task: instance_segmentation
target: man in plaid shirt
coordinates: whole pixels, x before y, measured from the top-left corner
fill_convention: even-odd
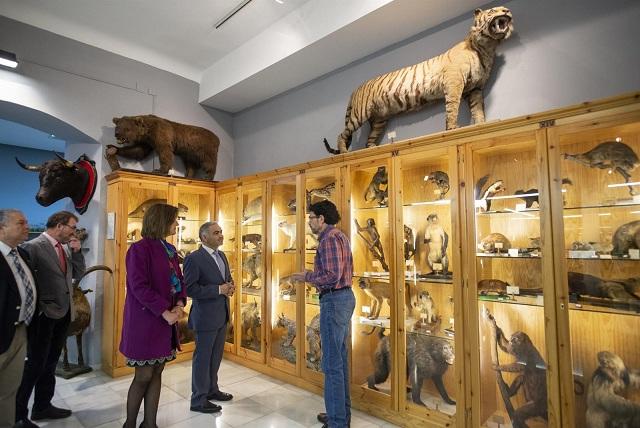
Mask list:
[[[351,318],[355,307],[355,297],[351,289],[353,272],[353,262],[349,239],[344,233],[334,226],[340,219],[336,206],[331,202],[326,200],[311,205],[309,209],[309,225],[313,233],[318,235],[319,243],[314,262],[314,270],[302,273],[294,274],[294,280],[305,281],[314,284],[320,294],[320,331],[322,347],[322,369],[324,373],[324,396],[326,412],[318,414],[318,420],[324,423],[323,428],[342,428],[350,426],[351,408],[347,354]]]

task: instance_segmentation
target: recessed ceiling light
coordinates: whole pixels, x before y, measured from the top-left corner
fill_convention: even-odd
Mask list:
[[[50,133],[49,138],[56,138],[56,135],[55,134],[51,134]]]
[[[14,53],[5,51],[4,50],[0,50],[0,65],[7,67],[14,68],[16,68],[18,64],[16,56]]]
[[[280,4],[284,4],[284,0],[275,0],[276,2]]]

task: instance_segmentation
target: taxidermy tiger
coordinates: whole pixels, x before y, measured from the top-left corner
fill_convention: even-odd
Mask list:
[[[399,69],[368,80],[358,87],[352,94],[346,111],[345,128],[337,139],[338,149],[332,149],[325,138],[324,143],[327,150],[334,154],[347,152],[351,144],[352,134],[366,122],[370,123],[371,128],[366,145],[370,147],[378,144],[378,139],[383,133],[389,118],[397,114],[418,110],[431,101],[444,98],[446,110],[446,130],[457,128],[458,111],[462,96],[468,100],[474,124],[484,122],[484,104],[482,90],[489,77],[494,62],[496,49],[499,43],[510,36],[513,30],[512,15],[511,11],[503,6],[487,10],[476,9],[473,26],[465,39],[444,53],[421,63]]]

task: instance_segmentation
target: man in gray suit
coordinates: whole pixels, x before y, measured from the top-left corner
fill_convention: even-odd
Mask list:
[[[16,422],[28,420],[28,405],[31,394],[35,387],[35,394],[31,419],[36,420],[65,418],[71,415],[71,410],[58,408],[51,404],[55,388],[55,369],[67,336],[68,327],[74,316],[72,282],[72,278],[78,278],[85,272],[85,264],[79,241],[75,236],[77,217],[70,212],[60,211],[50,216],[46,225],[46,231],[36,238],[23,244],[23,248],[27,251],[38,287],[38,296],[39,312],[32,321],[28,331],[27,360],[25,364],[22,382],[18,391],[16,403]]]
[[[191,410],[204,413],[213,413],[221,410],[220,406],[209,401],[230,401],[233,395],[220,391],[218,384],[218,372],[223,354],[227,323],[229,319],[229,297],[233,295],[235,288],[230,272],[228,260],[223,252],[217,249],[222,245],[224,239],[221,227],[215,222],[207,222],[200,227],[199,234],[202,244],[201,248],[186,257],[184,263],[184,279],[188,296],[192,298],[192,304],[188,322],[189,328],[195,331],[195,349],[193,354]]]

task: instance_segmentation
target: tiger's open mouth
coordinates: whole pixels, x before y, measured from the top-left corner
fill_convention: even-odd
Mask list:
[[[510,26],[511,21],[511,17],[507,15],[503,15],[495,18],[491,21],[490,27],[489,27],[493,35],[497,38],[505,38],[509,36],[511,31]]]

